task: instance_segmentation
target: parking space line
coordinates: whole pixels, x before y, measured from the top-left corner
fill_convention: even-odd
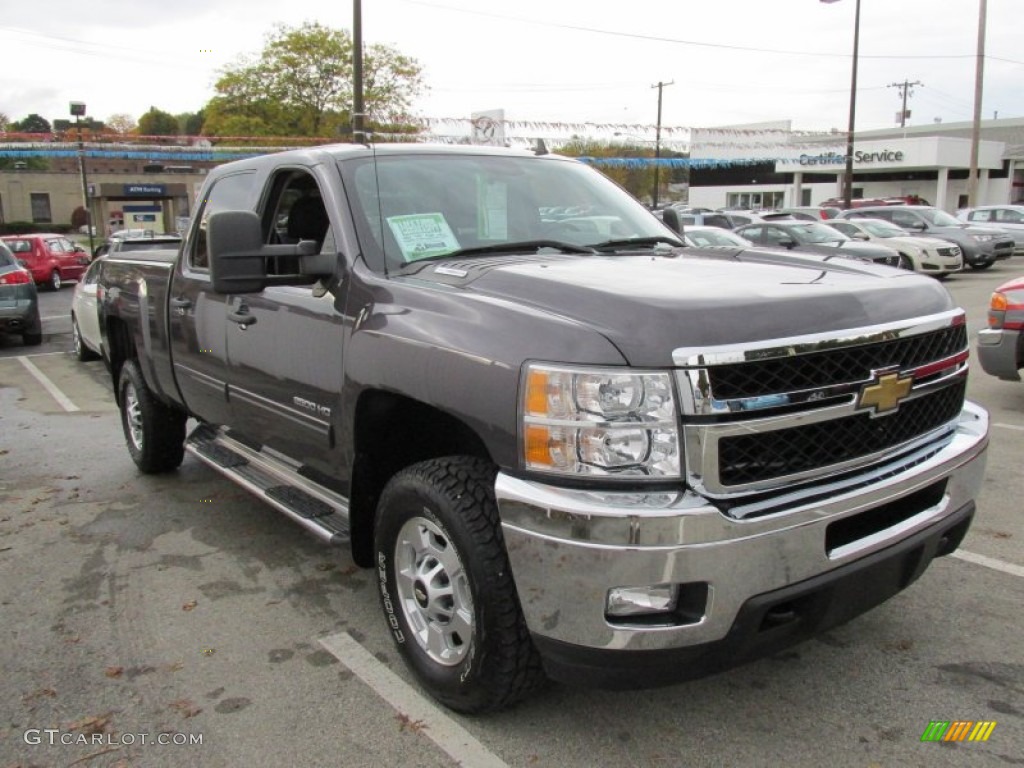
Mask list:
[[[997,427],[1020,431],[1024,431],[1024,426],[1013,425],[1009,424],[1001,423],[993,423],[992,426]]]
[[[509,768],[507,764],[436,706],[397,676],[347,633],[343,632],[319,639],[319,643],[401,714],[414,723],[421,724],[423,728],[419,732],[429,738],[460,765],[484,768]]]
[[[963,550],[957,550],[951,554],[953,557],[1019,577],[1024,578],[1024,567],[993,558]]]
[[[18,356],[17,358],[33,377],[38,381],[66,412],[76,412],[81,410],[62,391],[25,356]]]

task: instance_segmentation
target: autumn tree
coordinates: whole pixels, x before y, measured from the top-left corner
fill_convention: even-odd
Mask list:
[[[131,115],[123,113],[118,113],[110,116],[106,121],[106,126],[115,133],[123,136],[133,133],[137,128],[137,124],[135,120]]]
[[[351,120],[353,39],[346,29],[334,29],[311,21],[296,27],[279,25],[268,35],[262,52],[257,56],[245,56],[223,70],[215,86],[217,94],[205,107],[204,133],[212,135],[298,135],[311,136],[334,135]],[[368,116],[367,125],[395,122],[407,113],[413,101],[423,88],[420,65],[415,60],[385,45],[375,44],[364,50],[364,105]]]
[[[171,114],[152,106],[149,110],[139,118],[138,125],[139,134],[145,136],[176,136],[179,132],[178,120]]]

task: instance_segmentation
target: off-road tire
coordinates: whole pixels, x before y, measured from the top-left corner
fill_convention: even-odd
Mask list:
[[[124,362],[120,375],[118,389],[118,403],[122,425],[130,455],[140,470],[145,473],[159,473],[174,470],[182,463],[184,455],[185,426],[187,418],[185,414],[158,401],[148,388],[136,361],[131,360]]]
[[[379,502],[374,532],[381,606],[397,649],[425,689],[440,702],[459,713],[479,713],[507,708],[542,686],[546,678],[528,632],[509,565],[494,495],[495,467],[483,460],[467,457],[447,457],[421,462],[398,473],[387,483]],[[413,622],[454,637],[454,645],[443,651],[451,657],[439,660],[437,651],[423,645]],[[443,599],[472,616],[469,622],[431,621],[428,615]],[[452,595],[425,597],[431,588],[409,573],[430,573],[439,581],[442,594],[450,584]],[[430,543],[421,551],[411,542]],[[441,604],[441,614],[452,606]],[[398,572],[405,565],[400,584]]]

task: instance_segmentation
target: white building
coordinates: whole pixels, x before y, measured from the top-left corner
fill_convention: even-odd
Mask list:
[[[722,207],[767,208],[818,204],[825,199],[843,197],[842,180],[846,162],[846,135],[838,133],[825,137],[795,133],[789,129],[789,121],[694,130],[691,148],[690,205],[714,208]],[[914,194],[951,213],[966,205],[971,146],[971,123],[967,123],[937,124],[861,132],[854,137],[853,196],[857,198],[907,197]],[[980,135],[978,205],[1024,201],[1024,120],[1018,119],[983,121]]]

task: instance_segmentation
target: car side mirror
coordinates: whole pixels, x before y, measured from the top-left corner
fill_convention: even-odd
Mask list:
[[[210,262],[211,282],[216,293],[230,294],[259,292],[269,285],[313,285],[319,278],[333,275],[336,259],[330,254],[321,254],[318,242],[311,240],[303,240],[296,244],[278,245],[264,245],[260,218],[253,211],[220,211],[210,215],[206,223],[207,248]]]
[[[663,223],[678,234],[683,234],[683,226],[678,213],[673,207],[666,207],[662,211]]]
[[[779,245],[788,249],[792,249],[797,246],[797,242],[791,239],[787,239],[779,241]]]
[[[927,224],[924,222],[916,221],[909,224],[907,228],[912,230],[919,231],[925,231],[927,228]]]
[[[849,234],[848,236],[856,240],[865,241],[869,240],[869,236],[865,233],[860,231]]]

